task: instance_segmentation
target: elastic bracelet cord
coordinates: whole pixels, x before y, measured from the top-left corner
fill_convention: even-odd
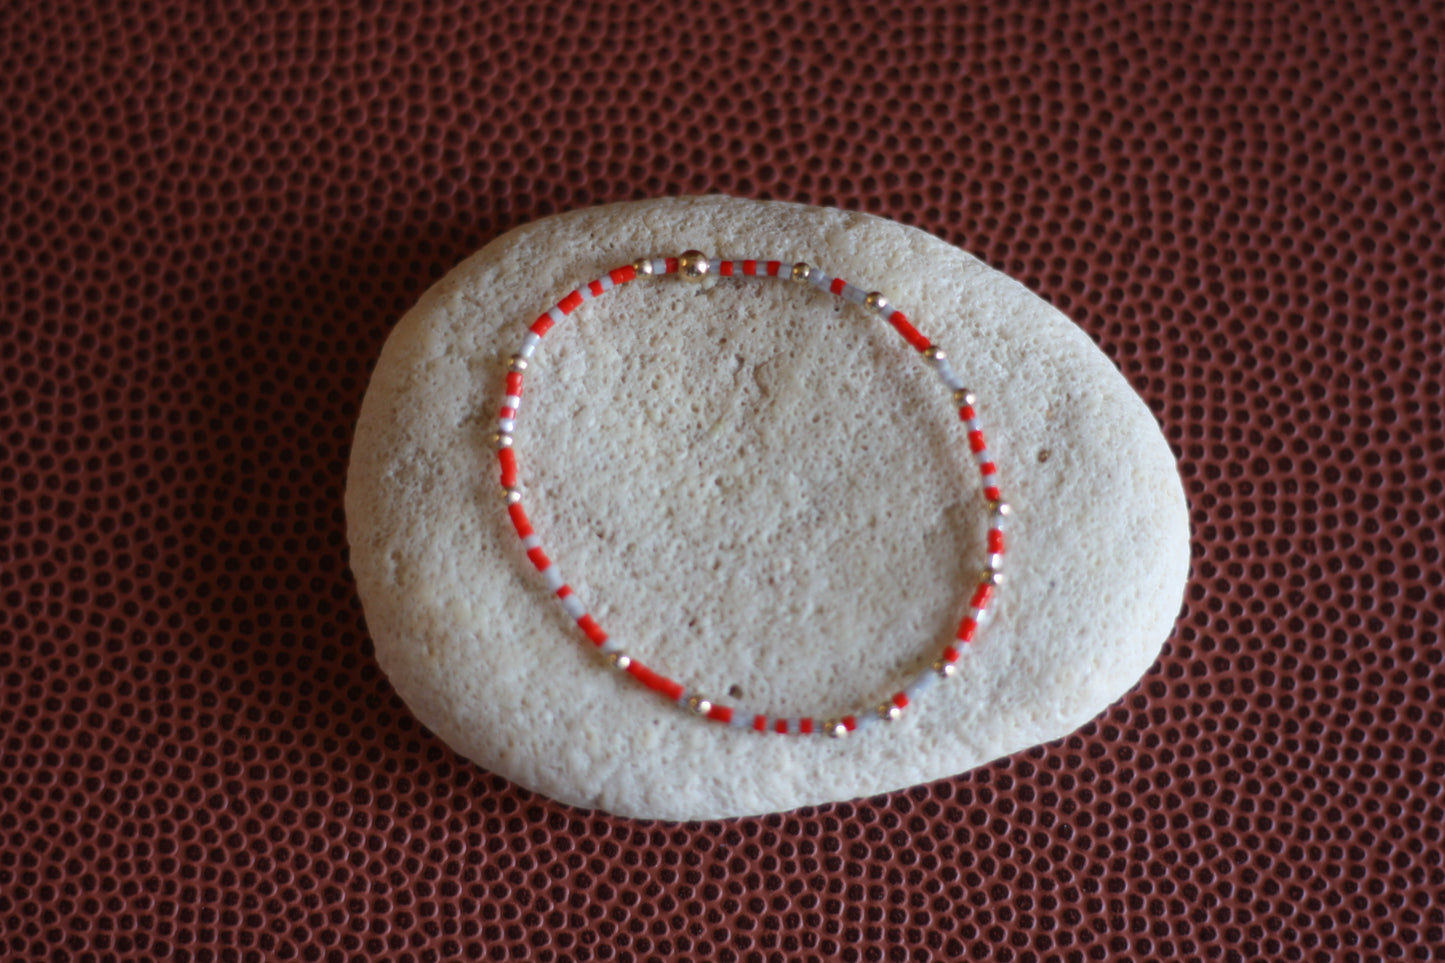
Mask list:
[[[1001,497],[996,464],[991,460],[977,416],[975,397],[955,374],[944,352],[922,335],[880,292],[869,292],[808,264],[756,259],[712,261],[700,251],[687,251],[675,257],[647,258],[613,270],[567,294],[532,323],[518,352],[509,359],[504,399],[493,441],[497,450],[505,505],[527,557],[591,646],[602,655],[606,663],[672,703],[715,723],[754,731],[796,735],[826,734],[838,738],[897,717],[938,681],[952,676],[964,649],[972,642],[994,603],[996,589],[1002,584],[1006,526],[1011,510]],[[673,276],[697,283],[714,271],[719,277],[774,278],[809,284],[869,310],[885,319],[937,374],[948,390],[966,427],[968,444],[978,464],[988,512],[986,561],[953,639],[943,646],[931,664],[884,702],[837,717],[775,716],[721,703],[641,663],[605,632],[544,551],[523,507],[514,436],[526,371],[543,337],[584,303],[639,278]]]

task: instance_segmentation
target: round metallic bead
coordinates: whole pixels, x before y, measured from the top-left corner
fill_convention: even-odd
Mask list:
[[[990,561],[988,565],[981,573],[981,582],[995,586],[1002,586],[1006,580],[1006,577],[1000,568],[994,566],[992,559],[1002,557],[996,556],[990,556]]]
[[[499,431],[492,434],[492,442],[495,448],[500,449],[509,448],[513,446],[514,440],[513,435],[506,432]]]
[[[902,714],[902,710],[896,705],[892,703],[881,703],[877,710],[879,718],[885,721],[893,721],[898,719]]]
[[[509,505],[518,504],[522,498],[522,492],[520,488],[516,487],[506,487],[503,491],[503,497],[506,504]]]
[[[796,262],[791,269],[791,278],[796,281],[806,282],[811,278],[814,268],[806,262]]]
[[[943,350],[935,346],[930,346],[922,352],[924,359],[931,364],[937,364],[945,360],[947,356]]]
[[[508,370],[519,373],[526,371],[529,365],[528,360],[520,355],[512,355],[508,361]]]
[[[939,659],[932,663],[932,669],[940,676],[944,678],[950,678],[955,674],[956,670],[955,664],[943,659]]]
[[[880,292],[874,291],[868,293],[865,298],[865,304],[870,308],[878,311],[882,311],[890,307],[890,301]]]
[[[609,664],[620,671],[626,671],[630,667],[632,659],[624,653],[620,652],[611,652],[606,657]]]
[[[641,277],[653,276],[655,272],[652,259],[648,258],[642,258],[633,262],[632,266],[636,274]]]
[[[824,724],[824,731],[832,738],[838,739],[848,736],[848,730],[845,724],[840,720],[827,720]]]
[[[711,711],[712,705],[710,701],[699,696],[692,696],[687,701],[688,709],[698,715],[706,715]]]
[[[989,510],[991,515],[995,520],[995,527],[1003,528],[1006,522],[1010,520],[1012,516],[1012,508],[1008,503],[1001,501],[990,503]]]
[[[961,406],[974,406],[977,400],[975,395],[971,390],[965,389],[959,389],[953,393],[953,399],[955,403]]]
[[[695,250],[688,250],[678,256],[678,274],[685,280],[696,282],[700,281],[709,273],[711,266],[709,259],[703,252]]]

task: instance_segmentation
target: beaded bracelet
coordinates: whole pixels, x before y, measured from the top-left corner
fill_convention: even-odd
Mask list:
[[[712,261],[701,252],[689,250],[676,257],[642,259],[613,270],[566,295],[533,322],[518,352],[509,359],[498,429],[493,438],[499,457],[505,505],[528,558],[568,615],[608,664],[669,701],[719,724],[765,732],[804,735],[823,733],[839,738],[876,722],[894,720],[937,680],[952,676],[964,646],[972,642],[994,599],[995,589],[1003,581],[1004,529],[1011,510],[1001,499],[997,467],[990,457],[975,413],[975,398],[954,373],[943,351],[936,347],[878,292],[869,292],[808,264],[750,259]],[[978,463],[988,507],[987,560],[956,633],[931,665],[880,705],[845,715],[824,719],[773,716],[719,703],[633,659],[603,630],[546,555],[523,508],[514,443],[515,422],[523,390],[524,375],[543,336],[585,302],[641,277],[672,275],[697,283],[715,270],[720,277],[780,278],[810,284],[883,316],[932,367],[949,390],[967,429],[968,443]]]

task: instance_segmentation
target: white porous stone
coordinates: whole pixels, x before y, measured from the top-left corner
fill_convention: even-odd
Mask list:
[[[1179,609],[1189,561],[1187,509],[1172,455],[1148,409],[1083,331],[1022,285],[925,232],[865,214],[709,195],[617,204],[550,217],[503,235],[440,280],[399,323],[384,347],[360,412],[345,497],[352,565],[380,664],[420,721],[477,764],[560,801],[628,816],[681,820],[754,814],[875,794],[941,778],[1072,732],[1126,692],[1153,663]],[[700,720],[606,666],[527,560],[505,510],[492,443],[507,364],[535,318],[574,288],[624,263],[692,248],[720,257],[806,261],[865,290],[880,290],[948,353],[952,367],[973,391],[1013,516],[998,607],[950,678],[930,687],[899,720],[839,739],[763,734]],[[545,337],[532,358],[514,434],[525,504],[544,549],[603,627],[630,654],[718,702],[822,718],[877,704],[911,680],[951,638],[984,563],[985,499],[956,409],[934,373],[877,314],[804,283],[710,277],[700,283],[645,278],[584,304]]]

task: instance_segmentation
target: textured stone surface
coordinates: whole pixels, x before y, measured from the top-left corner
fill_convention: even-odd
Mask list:
[[[1126,691],[1153,662],[1178,610],[1188,566],[1187,509],[1171,455],[1148,410],[1082,331],[1019,284],[930,235],[886,220],[829,209],[710,196],[618,204],[549,218],[506,234],[447,275],[401,321],[385,346],[361,411],[346,494],[352,560],[381,665],[420,719],[471,760],[559,800],[621,814],[679,819],[783,810],[931,781],[1072,731]],[[571,288],[637,256],[694,247],[720,255],[807,259],[864,287],[882,289],[949,353],[975,391],[1016,519],[1001,604],[952,682],[929,691],[901,721],[840,741],[757,735],[697,721],[601,665],[526,562],[497,496],[495,458],[485,440],[498,406],[504,364],[532,319]],[[716,280],[695,288],[670,279],[638,283],[583,306],[545,339],[530,372],[516,436],[528,509],[546,549],[607,630],[637,656],[689,685],[777,714],[835,715],[888,696],[949,638],[981,560],[982,494],[947,393],[888,326],[831,296],[787,283]]]

